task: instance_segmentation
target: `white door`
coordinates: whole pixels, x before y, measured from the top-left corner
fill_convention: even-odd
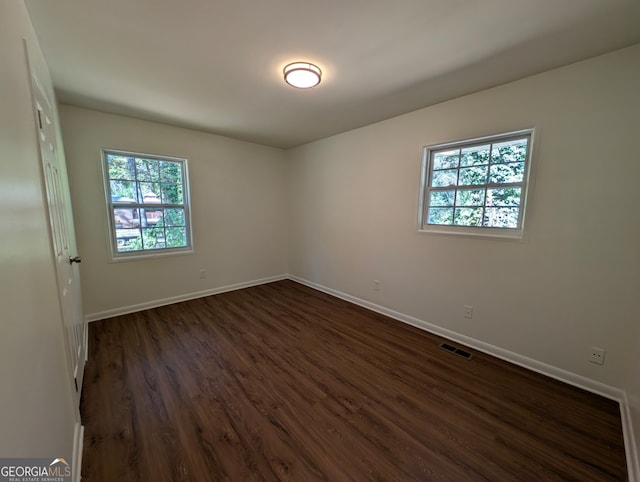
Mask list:
[[[76,408],[79,406],[86,352],[87,329],[82,310],[78,263],[80,259],[72,250],[75,245],[71,210],[66,201],[64,187],[67,183],[66,170],[62,168],[57,147],[56,132],[51,106],[35,79],[33,79],[33,90],[36,120],[49,216],[52,247],[55,258],[57,281],[66,341],[69,372],[75,389],[73,395]]]

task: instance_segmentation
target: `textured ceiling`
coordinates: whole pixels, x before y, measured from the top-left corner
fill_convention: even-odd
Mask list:
[[[319,2],[299,0],[111,0],[99,2],[84,0],[25,0],[51,72],[59,102],[196,129],[268,145],[287,148],[356,128],[416,109],[640,42],[640,0],[326,0]],[[317,63],[325,73],[321,84],[311,90],[298,90],[283,83],[282,66],[299,59]]]

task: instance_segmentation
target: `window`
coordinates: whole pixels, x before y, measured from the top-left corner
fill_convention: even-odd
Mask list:
[[[532,130],[527,130],[483,138],[424,147],[422,185],[419,225],[421,229],[426,231],[471,234],[493,235],[519,238],[522,234],[530,164]]]
[[[103,162],[113,259],[121,258],[191,251],[191,237],[187,170],[186,159],[181,159],[103,149]]]

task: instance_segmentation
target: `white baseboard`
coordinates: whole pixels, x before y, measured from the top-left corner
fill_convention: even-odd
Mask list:
[[[72,478],[73,482],[80,482],[81,478],[82,459],[83,453],[84,426],[80,422],[76,422],[74,430],[73,452],[72,457]]]
[[[287,279],[288,275],[284,274],[275,276],[248,281],[201,291],[188,293],[138,304],[126,306],[94,313],[86,315],[87,322],[91,322],[126,314],[189,300],[213,295],[236,290]]]
[[[638,455],[626,392],[622,390],[519,354],[484,342],[399,312],[307,280],[290,274],[289,279],[317,290],[347,301],[434,334],[462,344],[484,353],[571,385],[619,402],[622,422],[629,482],[640,482]]]
[[[623,392],[623,401],[621,401],[621,414],[626,455],[628,470],[628,474],[629,482],[640,482],[640,463],[638,457],[638,451],[633,428],[633,422],[629,403],[627,397],[626,392]]]

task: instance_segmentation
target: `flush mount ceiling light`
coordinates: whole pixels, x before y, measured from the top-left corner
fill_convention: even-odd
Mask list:
[[[319,84],[321,80],[322,72],[320,68],[313,64],[305,62],[294,62],[285,66],[283,70],[285,82],[294,87],[302,89],[311,88]]]

